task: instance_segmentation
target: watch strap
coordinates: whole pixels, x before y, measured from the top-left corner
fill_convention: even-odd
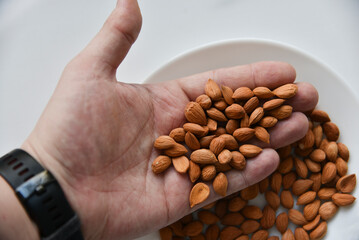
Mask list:
[[[15,191],[18,198],[26,210],[30,217],[37,225],[42,239],[53,239],[50,237],[62,236],[66,235],[68,238],[60,238],[63,239],[83,239],[81,232],[80,223],[78,218],[66,199],[65,195],[60,186],[56,180],[49,171],[45,170],[34,158],[24,151],[20,149],[16,149],[0,158],[0,173]],[[70,227],[77,227],[71,230]],[[61,232],[66,230],[66,233]],[[77,238],[70,238],[72,236]]]

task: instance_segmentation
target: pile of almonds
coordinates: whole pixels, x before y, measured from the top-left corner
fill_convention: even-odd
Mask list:
[[[315,110],[308,114],[309,128],[304,138],[293,144],[277,150],[281,160],[280,164],[273,174],[260,182],[206,206],[199,210],[160,230],[161,239],[203,239],[240,240],[253,239],[257,240],[280,239],[276,236],[269,237],[269,229],[275,226],[285,240],[322,239],[328,230],[326,221],[333,217],[340,206],[352,205],[356,198],[349,194],[354,190],[356,183],[356,174],[346,175],[348,170],[349,151],[343,143],[337,143],[339,136],[339,130],[324,111]],[[289,117],[292,112],[292,107],[283,103],[297,93],[296,84],[287,84],[272,90],[265,87],[258,87],[252,90],[246,87],[241,87],[234,91],[226,86],[219,87],[213,80],[208,80],[205,89],[206,95],[200,95],[195,102],[191,102],[186,106],[185,115],[188,122],[181,128],[173,129],[168,136],[161,136],[156,139],[154,146],[162,151],[162,155],[156,158],[152,165],[153,173],[160,174],[172,165],[181,174],[188,173],[190,181],[195,183],[190,194],[190,206],[192,207],[208,199],[210,190],[205,182],[212,181],[214,191],[221,196],[226,196],[228,184],[225,172],[232,169],[244,170],[247,160],[258,155],[263,149],[251,143],[254,138],[266,143],[270,143],[270,135],[267,130],[276,125],[278,121]],[[267,205],[262,209],[247,202],[257,197],[260,192],[264,194]],[[288,227],[289,221],[298,226],[293,233]],[[288,210],[276,213],[280,206]]]

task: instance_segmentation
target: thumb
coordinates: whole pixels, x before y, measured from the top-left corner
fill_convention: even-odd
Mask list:
[[[88,45],[79,55],[78,58],[88,66],[92,66],[94,68],[99,68],[108,70],[112,74],[116,72],[116,70],[127,54],[130,48],[137,38],[141,28],[142,22],[142,18],[137,0],[118,0],[116,7],[108,18],[99,32]]]

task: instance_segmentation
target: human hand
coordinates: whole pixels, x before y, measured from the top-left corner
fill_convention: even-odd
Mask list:
[[[23,145],[24,149],[40,161],[43,166],[51,171],[62,187],[70,203],[81,219],[83,233],[87,239],[130,239],[158,229],[197,209],[189,209],[188,198],[191,184],[186,175],[181,175],[172,169],[159,176],[152,174],[151,165],[158,153],[153,147],[153,142],[159,135],[168,134],[171,129],[181,126],[185,120],[183,112],[186,104],[203,93],[205,82],[210,78],[233,89],[243,86],[266,86],[271,88],[295,81],[295,70],[289,64],[277,62],[264,62],[216,70],[162,83],[139,85],[117,82],[116,70],[137,37],[141,26],[141,16],[136,0],[119,0],[117,6],[99,33],[82,52],[67,65],[56,89],[34,130]],[[318,98],[316,90],[309,84],[299,82],[297,95],[289,101],[296,111],[289,119],[281,121],[271,132],[271,148],[277,148],[289,144],[303,137],[307,130],[307,119],[301,112],[310,110],[316,105]],[[278,156],[273,149],[267,148],[258,156],[249,162],[243,172],[234,171],[227,174],[230,183],[228,195],[261,180],[275,170],[279,160]],[[201,207],[220,197],[212,193],[210,197]]]

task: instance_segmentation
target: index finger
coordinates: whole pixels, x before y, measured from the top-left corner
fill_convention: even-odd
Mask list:
[[[248,87],[252,89],[258,86],[264,86],[272,89],[288,83],[293,83],[296,77],[296,72],[292,65],[284,62],[279,62],[267,61],[265,62],[258,62],[246,65],[218,69],[175,80],[190,99],[193,100],[198,96],[204,92],[203,87],[208,80],[208,79],[212,79],[221,85],[224,85],[234,89],[244,86]]]

